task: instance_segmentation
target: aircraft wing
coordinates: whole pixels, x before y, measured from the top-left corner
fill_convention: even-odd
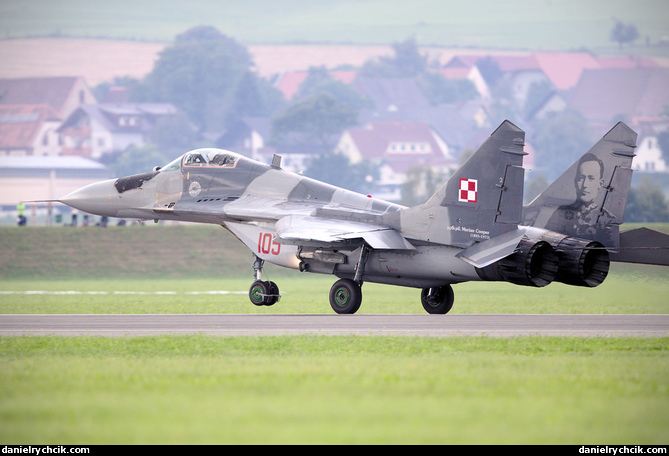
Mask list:
[[[385,226],[353,221],[294,215],[281,218],[275,225],[277,237],[283,240],[307,242],[311,241],[332,243],[357,239],[362,239],[375,249],[400,249],[411,250],[415,247],[410,243],[394,229]]]

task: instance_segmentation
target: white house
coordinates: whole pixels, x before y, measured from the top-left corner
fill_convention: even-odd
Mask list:
[[[656,122],[641,122],[639,128],[640,132],[637,141],[636,155],[633,160],[633,171],[655,173],[662,173],[669,172],[669,167],[664,159],[658,140],[658,135],[663,132],[669,130],[669,122],[665,121],[660,121]]]
[[[62,154],[98,158],[107,153],[124,150],[131,146],[142,146],[146,143],[147,135],[162,117],[178,114],[176,109],[172,104],[126,103],[114,103],[112,104],[85,104],[76,109],[63,123],[59,129],[62,145]]]

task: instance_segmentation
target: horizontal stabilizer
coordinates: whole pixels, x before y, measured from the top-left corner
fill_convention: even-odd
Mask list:
[[[278,221],[275,226],[278,238],[282,240],[293,241],[325,243],[333,243],[358,239],[362,239],[374,249],[390,249],[411,250],[415,247],[395,230],[385,226],[368,224],[360,222],[347,221],[304,216],[287,216]]]
[[[669,266],[669,235],[646,228],[639,228],[620,233],[620,247],[618,252],[610,252],[610,261],[621,262]]]
[[[485,241],[477,243],[457,254],[456,256],[466,262],[478,268],[482,268],[491,264],[514,253],[526,230],[519,227],[519,229],[505,233]]]

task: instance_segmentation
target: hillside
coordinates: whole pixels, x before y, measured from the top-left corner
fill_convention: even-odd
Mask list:
[[[201,225],[150,225],[119,227],[0,227],[0,278],[92,278],[167,277],[252,277],[252,254],[226,230],[219,226]]]
[[[195,25],[211,25],[246,45],[264,44],[327,43],[332,44],[385,45],[414,36],[423,45],[502,49],[549,50],[587,49],[597,52],[618,48],[608,37],[616,19],[638,27],[638,46],[655,45],[667,32],[667,0],[610,0],[606,2],[574,0],[547,1],[508,0],[501,3],[488,0],[415,0],[409,3],[403,0],[341,0],[334,2],[307,0],[255,0],[250,2],[197,0],[165,0],[158,3],[145,1],[61,0],[54,2],[39,0],[0,3],[0,26],[5,38],[20,38],[41,36],[78,37],[169,42],[177,35]]]
[[[82,75],[91,87],[103,82],[112,81],[114,77],[129,76],[140,79],[150,72],[159,54],[167,45],[162,43],[155,43],[68,38],[41,38],[31,39],[0,40],[0,78],[63,76]],[[286,71],[304,70],[312,66],[324,66],[332,68],[342,65],[361,66],[366,60],[393,53],[390,46],[316,45],[259,45],[247,47],[255,63],[255,69],[261,75],[266,77]],[[445,63],[454,54],[456,50],[440,49],[426,49],[429,55]]]
[[[264,76],[322,65],[332,68],[342,65],[360,66],[367,60],[392,53],[390,44],[414,37],[431,61],[445,62],[455,53],[491,53],[501,51],[523,53],[540,50],[586,50],[599,55],[643,55],[666,59],[669,51],[664,41],[667,34],[667,8],[665,0],[642,0],[634,3],[624,0],[614,0],[606,3],[565,0],[558,2],[528,2],[524,0],[509,0],[502,5],[484,0],[466,2],[418,0],[409,4],[399,0],[343,0],[336,3],[301,0],[238,2],[193,0],[185,8],[182,0],[165,0],[158,9],[150,2],[58,1],[27,0],[0,4],[0,24],[3,34],[0,44],[0,78],[75,75],[83,75],[91,86],[122,76],[142,77],[150,71],[161,50],[179,34],[194,26],[211,25],[248,48],[254,60],[258,73]],[[637,27],[640,36],[633,43],[620,47],[609,38],[616,18]]]

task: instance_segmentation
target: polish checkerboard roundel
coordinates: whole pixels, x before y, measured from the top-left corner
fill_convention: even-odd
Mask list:
[[[477,179],[471,179],[461,178],[459,188],[459,202],[477,203]]]

